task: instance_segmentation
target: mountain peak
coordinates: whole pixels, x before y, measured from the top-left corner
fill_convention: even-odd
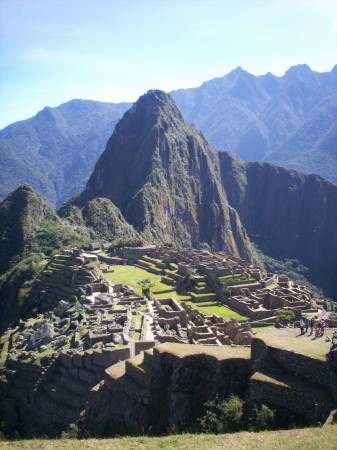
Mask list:
[[[250,244],[235,212],[229,210],[225,194],[221,189],[218,170],[218,155],[197,130],[185,121],[170,95],[158,90],[152,90],[139,98],[130,110],[126,112],[117,126],[97,164],[84,192],[78,200],[78,205],[82,206],[95,197],[108,198],[119,208],[128,223],[132,224],[146,242],[173,242],[179,245],[189,247],[200,242],[206,242],[216,248],[249,258],[250,254]]]
[[[285,72],[284,76],[286,79],[290,79],[292,81],[306,81],[310,79],[313,75],[313,73],[309,66],[306,64],[298,64],[300,65],[292,66]]]

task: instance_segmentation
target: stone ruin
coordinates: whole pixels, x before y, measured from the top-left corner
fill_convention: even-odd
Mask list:
[[[199,345],[250,345],[253,334],[250,326],[248,322],[239,323],[236,319],[226,320],[216,315],[211,316],[207,316],[193,308],[184,302],[180,304],[172,298],[154,300],[153,305],[154,318],[153,322],[155,339],[162,343],[168,342],[181,343],[187,343]]]

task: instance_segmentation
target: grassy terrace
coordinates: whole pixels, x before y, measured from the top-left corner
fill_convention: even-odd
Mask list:
[[[324,361],[326,360],[326,355],[329,351],[331,347],[331,342],[325,342],[326,336],[332,336],[333,329],[326,329],[324,336],[316,338],[313,336],[309,336],[309,332],[301,336],[299,328],[295,328],[278,329],[274,328],[264,330],[258,333],[258,337],[263,340],[268,344],[275,347],[299,353]],[[253,331],[257,331],[254,328]]]
[[[180,295],[173,289],[169,292],[170,287],[160,281],[161,276],[147,272],[145,269],[141,269],[137,267],[125,265],[113,265],[113,271],[106,272],[104,275],[113,281],[133,286],[137,294],[141,295],[141,287],[136,283],[142,279],[149,278],[155,285],[151,289],[151,291],[156,293],[154,297],[161,298],[166,298],[171,296],[175,298],[179,301],[185,301],[194,308],[205,314],[210,315],[216,314],[221,317],[228,319],[233,317],[239,320],[247,319],[247,317],[241,315],[224,306],[219,302],[215,301],[209,302],[192,303],[190,296]]]
[[[198,450],[221,449],[252,449],[267,450],[286,449],[298,450],[302,449],[311,450],[321,449],[328,450],[337,450],[337,425],[330,425],[323,428],[308,428],[255,433],[243,432],[231,434],[210,435],[202,434],[186,434],[161,437],[150,437],[144,436],[107,439],[69,440],[64,439],[58,440],[36,440],[6,441],[0,442],[0,449],[14,448],[19,449],[72,449],[76,450],[91,449],[137,450],[178,449]]]
[[[183,296],[176,293],[173,289],[172,292],[166,292],[171,288],[166,284],[165,284],[160,281],[161,277],[160,275],[153,274],[148,272],[144,269],[132,266],[124,265],[113,265],[113,272],[111,271],[104,274],[106,278],[110,279],[118,283],[122,283],[125,285],[129,285],[134,287],[137,294],[140,295],[142,294],[142,288],[136,283],[139,281],[148,278],[154,285],[151,289],[152,292],[156,292],[155,296],[159,298],[165,298],[171,296],[173,296],[179,300],[185,300],[191,298],[188,296]]]

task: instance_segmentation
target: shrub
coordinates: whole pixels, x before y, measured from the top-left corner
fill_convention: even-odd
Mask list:
[[[254,408],[252,422],[255,431],[259,431],[271,429],[273,426],[274,422],[275,414],[274,410],[273,410],[266,405],[262,403],[260,410],[256,407]]]
[[[206,409],[206,413],[199,421],[202,431],[206,433],[221,433],[238,431],[242,428],[243,406],[243,402],[239,397],[232,394],[227,400],[220,400],[218,396],[214,401],[205,402]]]
[[[292,310],[284,309],[279,309],[275,311],[276,320],[276,324],[286,325],[289,323],[290,323],[294,322],[295,318],[295,314]]]

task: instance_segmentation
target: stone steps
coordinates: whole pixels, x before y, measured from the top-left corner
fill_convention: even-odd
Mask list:
[[[166,277],[167,277],[179,282],[183,281],[184,277],[185,276],[178,274],[180,273],[172,272],[171,272],[166,269],[164,271]]]
[[[140,400],[144,394],[145,390],[144,386],[142,386],[128,374],[126,372],[126,361],[117,364],[107,369],[106,368],[105,382],[107,386],[111,389],[120,391],[137,400]]]
[[[61,377],[59,381],[60,386],[76,394],[81,396],[85,396],[88,395],[90,389],[90,385],[78,379],[74,378],[67,374],[62,376]]]
[[[142,363],[138,365],[126,364],[126,371],[128,375],[135,379],[135,381],[141,385],[145,387],[151,386],[150,385],[153,379],[158,373],[158,372],[154,367],[153,365],[148,364],[144,362],[142,362]]]
[[[193,292],[189,292],[189,294],[192,298],[192,302],[197,303],[205,302],[214,301],[217,299],[217,295],[214,293],[201,294],[197,294]]]
[[[63,419],[64,423],[69,423],[69,421],[73,421],[77,415],[77,411],[73,408],[63,404],[56,399],[51,399],[45,391],[39,391],[35,398],[36,403],[42,411],[49,415],[56,415],[59,419]]]
[[[121,377],[115,382],[114,389],[120,390],[122,392],[126,394],[130,397],[138,401],[140,401],[144,395],[146,391],[146,388],[137,382],[134,378],[127,374],[126,374]]]
[[[207,285],[202,285],[200,286],[196,285],[193,290],[196,294],[210,293],[214,293],[214,292],[211,286],[206,284]]]
[[[57,401],[71,408],[75,411],[82,407],[85,402],[82,396],[76,394],[63,387],[56,383],[50,382],[48,381],[43,384],[42,388],[45,393],[52,399]]]
[[[175,280],[174,280],[166,275],[161,277],[161,282],[168,285],[173,286],[177,285],[176,284]]]

